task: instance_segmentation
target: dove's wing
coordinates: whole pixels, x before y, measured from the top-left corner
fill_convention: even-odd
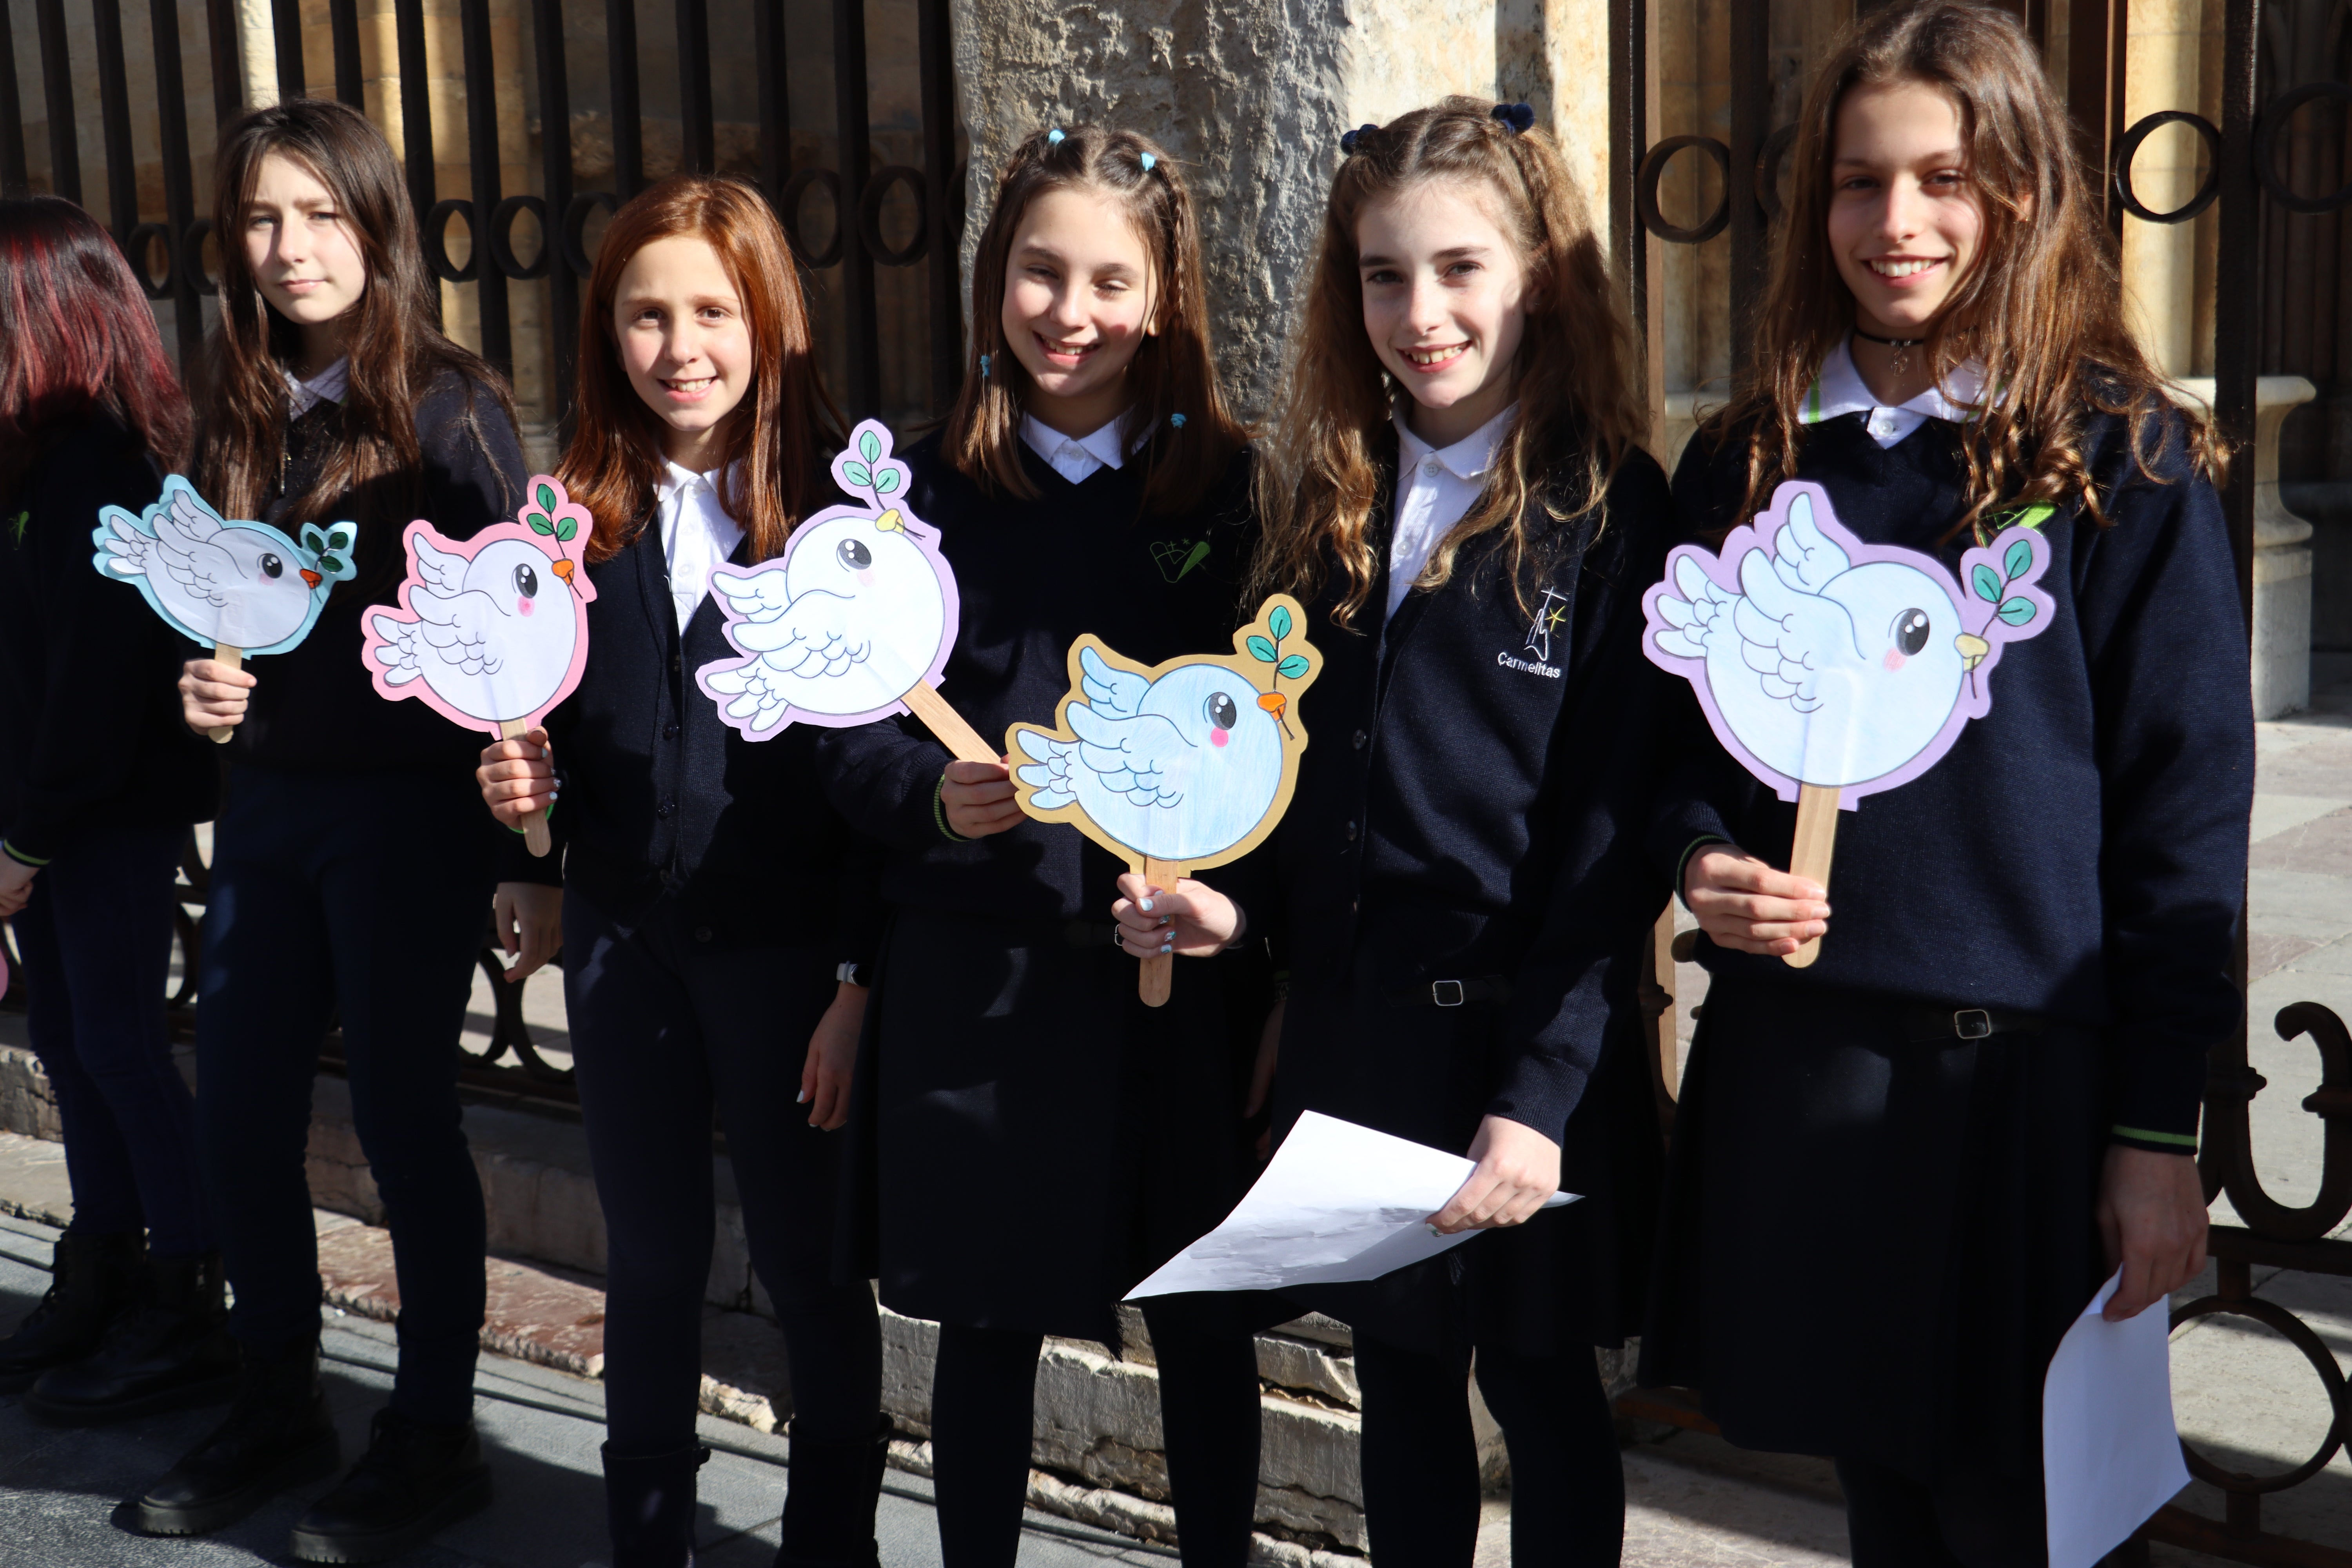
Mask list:
[[[1090,647],[1080,648],[1081,684],[1088,702],[1099,714],[1116,719],[1134,718],[1151,683],[1144,675],[1116,669]]]
[[[1136,805],[1172,806],[1182,799],[1182,791],[1171,787],[1168,775],[1171,768],[1188,760],[1194,747],[1172,721],[1156,713],[1129,718],[1101,716],[1085,704],[1073,703],[1066,709],[1066,721],[1079,741],[1078,763],[1112,792],[1125,795]]]
[[[1790,587],[1804,594],[1819,595],[1830,580],[1850,569],[1852,563],[1843,550],[1825,537],[1814,518],[1811,496],[1800,492],[1791,500],[1785,521],[1773,543],[1775,574]]]
[[[224,548],[203,538],[190,538],[173,526],[168,516],[159,516],[152,560],[163,566],[165,575],[196,598],[218,607],[226,604],[225,586],[242,575],[233,557]]]
[[[415,680],[425,672],[420,655],[423,646],[416,624],[398,620],[389,615],[378,614],[373,617],[373,629],[385,640],[373,650],[375,659],[386,671],[384,680],[387,685],[397,686]]]
[[[417,576],[420,583],[437,595],[453,595],[462,593],[466,572],[470,563],[466,557],[436,549],[420,533],[414,541]]]
[[[1033,761],[1017,768],[1018,778],[1034,788],[1030,804],[1038,809],[1050,810],[1072,804],[1076,799],[1074,772],[1077,766],[1078,744],[1024,729],[1014,735],[1015,749]]]
[[[768,621],[783,612],[793,603],[784,571],[768,571],[740,576],[719,569],[710,573],[708,579],[709,589],[732,607],[735,616],[747,621]]]
[[[118,576],[126,577],[147,574],[156,542],[136,527],[129,516],[117,509],[110,509],[107,518],[111,532],[104,542],[111,573]]]
[[[1834,601],[1793,590],[1773,571],[1762,551],[1751,551],[1740,563],[1740,578],[1745,595],[1734,605],[1733,621],[1742,640],[1741,655],[1749,668],[1760,674],[1763,690],[1773,698],[1790,700],[1800,712],[1810,712],[1819,706],[1817,674],[1825,669],[1851,668],[1860,657],[1850,615]]]
[[[208,540],[226,524],[193,489],[175,485],[171,491],[171,503],[165,513],[158,516],[159,532],[167,518],[178,534],[190,541]]]
[[[825,591],[811,589],[764,618],[737,622],[729,627],[730,637],[743,652],[759,655],[761,664],[777,674],[811,678],[841,676],[870,655],[872,638],[863,634],[856,600]]]
[[[446,595],[422,589],[411,592],[408,607],[420,617],[414,630],[423,645],[416,656],[427,664],[436,659],[474,677],[502,663],[490,647],[491,633],[505,617],[488,595],[478,590]]]
[[[1666,626],[1654,634],[1657,646],[1669,655],[1705,659],[1710,647],[1737,642],[1738,634],[1732,624],[1732,608],[1738,598],[1717,586],[1688,555],[1677,555],[1674,566],[1674,586],[1684,597],[1660,594],[1655,607]]]

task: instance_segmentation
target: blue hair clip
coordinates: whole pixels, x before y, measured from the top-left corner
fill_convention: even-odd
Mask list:
[[[991,355],[984,353],[979,356],[979,364],[980,372],[984,379],[990,376]]]
[[[1351,155],[1357,151],[1360,139],[1378,131],[1379,127],[1373,124],[1366,123],[1352,131],[1345,132],[1340,140],[1343,156]]]
[[[1536,117],[1532,107],[1524,101],[1507,104],[1496,103],[1491,110],[1491,117],[1501,123],[1514,134],[1525,132],[1534,127]]]
[[[1155,154],[1147,152],[1139,154],[1140,166],[1144,172],[1149,173],[1156,166],[1157,160]]]
[[[1186,416],[1181,412],[1172,414],[1168,417],[1171,428],[1181,429],[1186,425]]]
[[[1049,147],[1056,147],[1066,139],[1064,132],[1058,128],[1052,128],[1048,132],[1046,138]]]

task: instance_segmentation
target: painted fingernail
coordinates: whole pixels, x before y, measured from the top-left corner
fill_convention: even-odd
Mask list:
[[[1139,901],[1139,908],[1145,912],[1151,912],[1155,907],[1153,900],[1147,897]]]
[[[806,1091],[803,1089],[796,1097],[796,1103],[806,1103],[808,1099]]]

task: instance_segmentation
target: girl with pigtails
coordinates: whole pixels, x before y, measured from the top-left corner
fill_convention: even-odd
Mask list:
[[[1668,500],[1632,380],[1630,347],[1581,195],[1528,106],[1451,99],[1345,139],[1263,487],[1267,524],[1253,591],[1288,590],[1311,606],[1308,635],[1326,660],[1309,703],[1314,736],[1277,840],[1280,902],[1257,912],[1194,882],[1151,900],[1191,952],[1263,920],[1289,971],[1273,1079],[1276,1135],[1310,1110],[1467,1156],[1475,1170],[1430,1222],[1441,1234],[1493,1233],[1373,1282],[1286,1293],[1352,1325],[1360,1385],[1366,1526],[1378,1561],[1465,1568],[1475,1552],[1481,1488],[1465,1382],[1472,1372],[1508,1444],[1513,1479],[1512,1557],[1519,1563],[1615,1563],[1622,1534],[1622,1482],[1613,1420],[1592,1353],[1638,1329],[1659,1158],[1656,1115],[1640,1045],[1639,949],[1666,890],[1640,851],[1660,678],[1640,657],[1641,595],[1664,562]],[[1132,940],[1149,941],[1156,914],[1133,886],[1117,910]]]
[[[2156,1310],[2202,1267],[2206,1203],[2193,1158],[2208,1051],[2240,1024],[2232,933],[2243,890],[2254,762],[2245,636],[2210,428],[2176,405],[2124,319],[2114,252],[2038,51],[2011,14],[1955,0],[1914,0],[1858,19],[1812,83],[1797,125],[1790,199],[1747,382],[1690,442],[1675,481],[1681,530],[1706,542],[1755,515],[1785,479],[1818,483],[1852,534],[1958,563],[1964,550],[2023,527],[2047,542],[2051,624],[2003,651],[1990,702],[1929,771],[1841,815],[1832,889],[1788,872],[1794,810],[1732,763],[1684,697],[1690,764],[1668,791],[1654,858],[1676,869],[1713,979],[1682,1090],[1656,1302],[1643,1345],[1645,1380],[1694,1386],[1734,1444],[1835,1458],[1858,1568],[2043,1563],[2042,1383],[2058,1342],[2113,1274],[2108,1321]],[[1782,959],[1819,938],[1818,963],[1792,969]]]
[[[877,1278],[886,1306],[940,1323],[931,1413],[940,1533],[950,1568],[1011,1568],[1030,1468],[1033,1390],[1044,1335],[1119,1342],[1115,1304],[1147,1273],[1223,1217],[1248,1181],[1243,1113],[1251,1038],[1265,1009],[1263,965],[1239,952],[1192,967],[1164,1008],[1145,1007],[1109,915],[1120,863],[1069,827],[1025,819],[1003,764],[958,761],[909,719],[824,732],[817,747],[841,814],[888,847],[882,889],[890,911],[867,1022],[853,1125],[860,1241],[853,1274]],[[1087,631],[1142,662],[1229,647],[1253,532],[1246,437],[1225,408],[1211,360],[1196,218],[1181,174],[1152,141],[1128,132],[1082,127],[1033,134],[1008,161],[975,258],[969,374],[944,426],[909,448],[908,509],[933,528],[957,578],[962,620],[940,690],[982,735],[1052,714],[1067,686],[1066,649]],[[1258,1390],[1251,1331],[1221,1298],[1147,1302],[1184,1563],[1235,1568],[1246,1559],[1256,1496]]]

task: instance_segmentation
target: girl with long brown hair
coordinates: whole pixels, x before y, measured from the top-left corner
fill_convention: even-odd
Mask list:
[[[1836,1458],[1858,1564],[2038,1564],[2044,1560],[2041,1393],[2052,1352],[2112,1273],[2109,1321],[2156,1310],[2202,1266],[2205,1204],[2193,1158],[2208,1050],[2239,1024],[2231,937],[2245,875],[2253,761],[2245,636],[2208,426],[2173,404],[2123,319],[2114,255],[2040,59],[2012,15],[1957,0],[1912,0],[1857,20],[1808,91],[1792,156],[1792,190],[1748,380],[1691,441],[1675,482],[1682,528],[1707,539],[1752,516],[1781,479],[1816,481],[1854,535],[1957,560],[1964,548],[2022,525],[2048,542],[2049,628],[2004,650],[1994,701],[1930,771],[1842,817],[1833,891],[1786,873],[1794,812],[1729,762],[1685,699],[1690,771],[1669,793],[1658,847],[1706,934],[1698,952],[1714,975],[1681,1094],[1660,1289],[1644,1346],[1645,1379],[1695,1386],[1734,1444]],[[1818,938],[1818,963],[1793,969],[1780,960]]]
[[[223,132],[213,216],[220,250],[220,323],[209,345],[194,468],[196,487],[222,514],[295,525],[357,522],[356,580],[340,584],[305,641],[253,674],[198,657],[183,669],[182,712],[192,730],[231,729],[226,804],[216,823],[199,984],[198,1121],[246,1370],[229,1416],[121,1515],[130,1528],[167,1536],[210,1532],[338,1465],[339,1443],[319,1381],[320,1288],[304,1154],[317,1051],[331,1019],[340,1022],[355,1124],[393,1234],[401,1300],[399,1369],[364,1458],[298,1521],[292,1550],[304,1560],[343,1562],[394,1554],[489,1499],[490,1479],[472,1422],[472,1376],[485,1303],[483,1203],[456,1097],[457,1048],[504,835],[482,814],[467,777],[475,746],[437,715],[375,697],[363,659],[359,614],[402,576],[401,530],[417,516],[459,539],[512,512],[526,477],[503,380],[439,331],[414,215],[393,153],[364,115],[329,100],[298,99],[249,113]]]
[[[0,201],[0,919],[12,917],[28,982],[27,1034],[56,1095],[73,1200],[72,1222],[58,1241],[50,1289],[0,1347],[0,1389],[66,1414],[91,1391],[113,1392],[149,1410],[219,1397],[235,1382],[236,1349],[226,1330],[219,1257],[197,1161],[194,1101],[172,1058],[165,1010],[177,868],[190,823],[211,817],[217,792],[206,745],[182,726],[173,684],[185,646],[138,596],[91,571],[91,531],[102,506],[137,512],[155,500],[187,444],[187,410],[147,301],[113,239],[83,208],[55,196]]]
[[[783,1501],[780,1568],[867,1568],[889,1430],[879,1413],[879,1341],[874,1299],[865,1281],[833,1282],[834,1237],[843,1125],[865,1005],[873,861],[824,798],[806,725],[754,742],[695,687],[695,670],[732,656],[710,570],[768,561],[827,496],[824,460],[842,439],[838,416],[817,375],[807,305],[781,226],[759,192],[732,180],[678,175],[639,193],[607,227],[583,303],[576,430],[559,476],[593,513],[589,657],[578,688],[541,730],[483,752],[484,796],[509,826],[562,798],[550,824],[565,857],[560,935],[577,1084],[607,1237],[604,1469],[614,1568],[685,1568],[694,1546],[700,1331],[715,1227],[709,1132],[715,1105],[724,1127],[751,1257],[782,1327],[793,1390],[791,1484]],[[547,930],[551,889],[512,887],[523,933]],[[552,934],[524,942],[516,971],[528,974],[557,945]]]
[[[1234,1022],[1254,973],[1245,953],[1202,966],[1163,1008],[1144,1007],[1106,916],[1120,865],[1074,830],[1024,819],[1002,764],[956,761],[917,724],[892,720],[826,733],[819,744],[836,805],[889,848],[883,889],[891,910],[860,1077],[856,1178],[869,1246],[860,1259],[890,1308],[941,1323],[931,1409],[940,1530],[952,1568],[1010,1568],[1018,1546],[1039,1347],[1045,1334],[1118,1342],[1117,1301],[1150,1270],[1223,1216],[1246,1183],[1240,1097],[1248,1064]],[[1051,714],[1067,685],[1067,648],[1087,630],[1147,662],[1231,647],[1240,575],[1252,542],[1245,437],[1224,408],[1212,365],[1196,218],[1181,172],[1155,142],[1128,131],[1041,130],[1013,151],[975,256],[969,372],[945,426],[908,448],[910,509],[934,529],[957,577],[961,628],[940,684],[980,733]],[[1148,1303],[1184,1562],[1235,1568],[1246,1559],[1256,1498],[1258,1389],[1248,1327],[1210,1306]],[[999,1218],[1051,1215],[1039,1244],[1007,1246]]]
[[[1452,99],[1346,137],[1262,489],[1267,521],[1256,588],[1297,594],[1326,663],[1307,705],[1314,738],[1277,840],[1281,899],[1255,911],[1196,884],[1148,899],[1131,879],[1118,912],[1134,945],[1171,922],[1176,951],[1211,951],[1255,918],[1288,954],[1289,993],[1268,1031],[1276,1134],[1311,1110],[1468,1156],[1475,1172],[1432,1221],[1440,1231],[1496,1233],[1373,1283],[1289,1294],[1352,1325],[1362,1397],[1366,1525],[1379,1560],[1461,1568],[1475,1554],[1480,1485],[1465,1384],[1471,1366],[1511,1448],[1515,1560],[1613,1564],[1622,1541],[1622,1486],[1612,1415],[1591,1354],[1636,1329],[1659,1151],[1633,993],[1641,936],[1664,895],[1639,851],[1652,686],[1639,655],[1640,594],[1664,553],[1668,498],[1632,389],[1627,340],[1582,197],[1529,106]],[[1558,1211],[1541,1205],[1563,1186],[1581,1199]]]

